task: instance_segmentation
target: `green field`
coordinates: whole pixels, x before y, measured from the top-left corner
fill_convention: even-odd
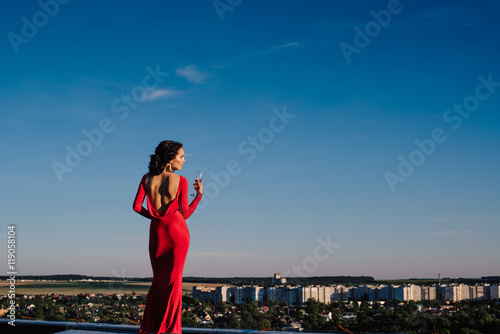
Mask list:
[[[144,283],[117,281],[94,282],[48,281],[30,281],[26,282],[16,281],[16,295],[20,295],[29,294],[33,295],[44,294],[49,294],[53,293],[58,294],[71,295],[83,293],[84,294],[103,294],[126,293],[136,292],[139,293],[147,293],[151,283]],[[6,282],[0,282],[0,295],[8,295],[9,287]]]

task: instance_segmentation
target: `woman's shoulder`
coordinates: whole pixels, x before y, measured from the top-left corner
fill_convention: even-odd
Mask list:
[[[179,180],[179,183],[187,182],[187,180],[184,176],[172,173],[172,175],[168,176],[169,177],[165,179],[170,179],[170,182],[175,182],[175,180]],[[143,175],[141,182],[152,182],[156,175],[152,175],[151,173],[147,173]],[[164,176],[162,179],[165,180]]]

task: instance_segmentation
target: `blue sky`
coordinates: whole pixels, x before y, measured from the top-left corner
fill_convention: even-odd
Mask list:
[[[165,138],[183,142],[187,161],[180,173],[192,181],[198,169],[203,170],[206,193],[196,215],[187,220],[192,240],[184,276],[271,276],[275,271],[289,276],[368,275],[377,278],[442,277],[475,277],[499,274],[498,239],[500,235],[499,186],[500,109],[499,24],[500,5],[494,1],[404,1],[306,2],[223,1],[215,2],[129,1],[41,1],[12,2],[1,14],[1,71],[0,90],[2,161],[1,184],[2,258],[6,259],[7,225],[17,225],[18,274],[53,274],[68,273],[107,276],[152,276],[147,250],[149,221],[133,212],[131,206],[138,185],[156,145]]]

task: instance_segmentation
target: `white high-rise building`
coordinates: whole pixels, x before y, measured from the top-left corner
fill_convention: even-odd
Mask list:
[[[364,298],[368,298],[369,301],[373,301],[376,300],[376,293],[377,287],[372,285],[362,285],[355,288],[355,297],[358,301]]]
[[[490,299],[493,300],[500,300],[500,290],[499,292],[500,286],[498,285],[491,285],[490,288]]]
[[[389,286],[383,285],[381,285],[377,287],[377,300],[389,300],[390,298],[390,292]]]
[[[248,291],[249,295],[248,299],[251,301],[254,301],[263,302],[264,298],[265,290],[263,287],[255,286],[250,286],[252,287],[248,287]]]
[[[285,292],[285,300],[288,305],[299,305],[299,300],[298,287],[286,287]]]
[[[436,292],[436,287],[434,286],[422,286],[421,289],[421,299],[424,300],[435,300],[437,295]]]
[[[298,295],[299,305],[302,305],[309,300],[309,299],[314,298],[314,291],[311,291],[311,287],[305,286],[307,287],[299,287],[298,290]]]
[[[471,299],[470,294],[470,286],[468,285],[463,284],[459,284],[458,289],[458,300],[466,300]]]
[[[395,300],[404,301],[404,287],[402,286],[397,285],[393,285],[391,291],[391,298],[389,299]]]
[[[334,291],[331,286],[307,286],[303,287],[298,287],[298,301],[300,306],[310,299],[314,299],[320,303],[329,304],[331,303],[331,297]]]
[[[447,286],[443,284],[439,285],[437,284],[433,286],[436,288],[436,294],[442,296],[440,297],[444,300],[446,300],[445,295],[445,290]]]
[[[223,287],[217,287],[216,289],[216,293],[217,297],[216,299],[220,302],[225,302],[230,301],[230,287],[226,286],[221,286]]]
[[[262,302],[264,299],[265,290],[263,287],[255,286],[243,286],[241,287],[234,287],[230,288],[231,295],[234,299],[234,303],[239,304],[254,301]]]
[[[286,278],[281,276],[279,273],[275,273],[273,279],[273,283],[276,284],[282,284],[286,283]]]
[[[414,301],[419,301],[422,299],[421,296],[421,287],[413,284],[412,284],[404,286],[406,290],[405,293],[406,297],[405,301],[413,300]]]
[[[422,299],[421,294],[421,287],[413,284],[409,284],[409,285],[398,286],[398,285],[391,286],[392,288],[388,290],[391,291],[391,299],[393,300],[406,301],[412,300],[416,301],[420,301]]]
[[[272,301],[279,303],[283,303],[285,300],[285,287],[283,286],[279,286],[277,287],[267,287],[265,290],[265,295],[267,300]]]
[[[209,301],[214,303],[218,303],[220,300],[216,288],[212,288],[201,286],[194,286],[192,292],[192,297],[201,301]]]
[[[344,297],[343,292],[344,286],[338,285],[340,286],[332,286],[331,289],[332,289],[331,291],[332,293],[330,297],[331,302],[345,300]]]
[[[449,300],[453,302],[458,301],[459,295],[459,290],[458,286],[453,284],[454,285],[449,285],[444,288],[444,298],[445,300]]]
[[[473,292],[475,289],[475,298],[473,299],[480,300],[484,300],[485,298],[485,290],[483,285],[479,285],[475,284]]]
[[[491,288],[490,284],[486,283],[483,284],[484,288],[484,299],[487,300],[491,300],[490,291],[490,286]]]
[[[231,295],[234,300],[235,305],[236,304],[240,304],[244,303],[244,287],[231,287]]]
[[[333,289],[330,287],[332,286],[319,286],[318,289],[318,301],[325,304],[330,304],[331,302],[331,296],[333,292]]]

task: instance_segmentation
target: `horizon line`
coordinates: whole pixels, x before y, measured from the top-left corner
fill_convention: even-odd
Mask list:
[[[297,279],[318,278],[341,277],[362,277],[371,278],[377,281],[380,280],[433,280],[458,279],[477,279],[500,278],[500,275],[491,275],[475,277],[428,277],[389,278],[382,278],[376,279],[375,277],[368,275],[322,275],[320,276],[287,276],[284,278]],[[69,274],[30,274],[16,275],[17,280],[25,276],[38,276],[42,277],[47,276],[79,276],[99,278],[109,278],[113,276],[96,275],[82,274]],[[273,276],[183,276],[183,279],[190,278],[212,278],[216,279],[233,278],[268,278],[272,280]],[[148,279],[153,277],[151,276],[125,276],[121,277],[117,276],[114,276],[117,280],[121,280],[129,278],[139,279],[137,278]],[[0,277],[9,277],[9,275],[0,275]]]

